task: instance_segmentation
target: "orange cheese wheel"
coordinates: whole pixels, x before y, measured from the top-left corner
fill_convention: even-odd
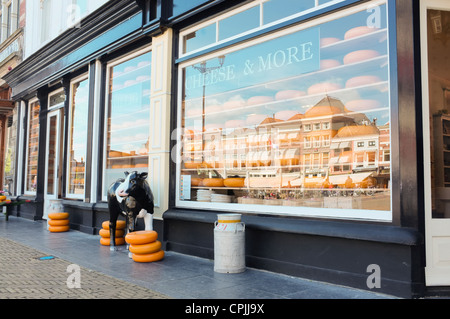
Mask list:
[[[48,219],[48,225],[51,226],[68,226],[70,222],[69,219],[58,220],[54,220],[50,219],[49,221]]]
[[[343,60],[344,64],[350,64],[359,62],[374,58],[380,56],[380,53],[374,50],[360,50],[349,53],[345,56]]]
[[[121,220],[117,220],[116,223],[116,230],[123,229],[125,229],[126,225],[126,221]],[[109,221],[106,221],[102,223],[102,225],[103,229],[108,230],[109,230]]]
[[[135,231],[137,232],[132,232],[126,235],[125,239],[128,244],[140,245],[145,244],[151,243],[156,241],[158,236],[157,232],[153,231]]]
[[[201,178],[191,178],[191,186],[201,186],[202,184],[203,179]]]
[[[139,245],[130,245],[128,250],[132,253],[142,255],[147,254],[151,254],[157,252],[161,250],[162,244],[160,241],[156,241],[151,243]]]
[[[159,261],[163,259],[165,255],[165,252],[162,250],[159,251],[151,254],[145,254],[141,255],[137,254],[132,254],[132,259],[136,262],[145,263]]]
[[[104,238],[110,238],[110,230],[102,229],[99,231],[99,235]],[[124,237],[126,231],[117,229],[115,232],[116,238],[119,237]]]
[[[224,186],[229,187],[244,187],[245,178],[228,178],[224,180]]]
[[[224,180],[221,178],[205,178],[202,183],[204,187],[223,187],[224,185]]]
[[[6,196],[2,195],[0,197],[0,201],[4,201],[8,198]]]
[[[100,244],[104,246],[110,246],[110,238],[103,238],[103,236],[100,240]],[[115,240],[116,245],[125,245],[125,241],[124,237],[117,237]]]
[[[70,226],[49,226],[49,229],[47,229],[51,232],[56,233],[62,232],[66,232],[70,230]]]
[[[371,33],[378,30],[380,30],[374,27],[363,26],[359,26],[361,27],[356,27],[351,29],[345,33],[344,38],[345,40],[353,38],[360,36]]]
[[[59,220],[68,219],[69,217],[69,213],[52,213],[48,215],[49,218],[55,220]]]

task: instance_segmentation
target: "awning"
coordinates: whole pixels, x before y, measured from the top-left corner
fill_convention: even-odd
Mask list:
[[[364,173],[347,174],[341,175],[330,175],[329,178],[329,182],[334,185],[343,185],[349,176],[352,179],[353,183],[360,183],[373,174],[373,172],[366,172]]]

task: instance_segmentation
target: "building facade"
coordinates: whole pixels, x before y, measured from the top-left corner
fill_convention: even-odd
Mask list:
[[[17,151],[14,195],[31,199],[34,204],[21,206],[14,214],[29,219],[46,219],[49,201],[60,198],[70,214],[72,229],[97,235],[103,221],[109,219],[105,194],[110,184],[129,170],[149,172],[149,182],[155,197],[155,228],[161,235],[166,249],[207,258],[214,257],[213,226],[219,212],[241,213],[246,224],[246,265],[302,277],[414,298],[450,286],[450,265],[447,250],[450,244],[446,190],[448,97],[446,59],[450,5],[440,0],[407,1],[403,0],[314,0],[302,1],[274,0],[116,1],[66,1],[26,1],[27,10],[40,13],[27,21],[25,53],[25,60],[4,76],[18,105]],[[58,27],[47,27],[45,17],[59,12],[62,18]],[[373,269],[380,269],[380,287],[369,284]]]

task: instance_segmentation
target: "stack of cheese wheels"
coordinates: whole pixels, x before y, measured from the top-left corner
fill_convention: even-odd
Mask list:
[[[51,232],[56,233],[65,232],[69,231],[70,228],[69,223],[69,213],[63,212],[58,212],[54,213],[50,213],[48,216],[48,226],[49,224],[48,230]]]
[[[125,239],[124,235],[125,235],[126,222],[122,220],[117,220],[116,225],[115,241],[117,246],[124,245],[125,245]],[[99,233],[101,237],[100,242],[101,245],[106,246],[110,246],[110,232],[109,221],[106,221],[102,223],[102,228]]]
[[[157,232],[153,231],[136,231],[126,235],[125,240],[129,245],[130,243],[129,250],[132,254],[132,259],[136,262],[142,263],[146,263],[158,261],[163,259],[165,254],[163,250],[161,250],[162,243],[157,240],[158,236]]]

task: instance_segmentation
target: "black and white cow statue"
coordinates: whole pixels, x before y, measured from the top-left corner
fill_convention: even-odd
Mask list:
[[[110,217],[110,251],[116,250],[116,222],[120,214],[125,215],[127,227],[127,233],[135,231],[137,218],[144,218],[145,230],[153,230],[153,222],[154,204],[152,191],[147,181],[148,173],[139,173],[134,171],[130,173],[125,171],[125,179],[119,179],[109,187],[107,198]]]

